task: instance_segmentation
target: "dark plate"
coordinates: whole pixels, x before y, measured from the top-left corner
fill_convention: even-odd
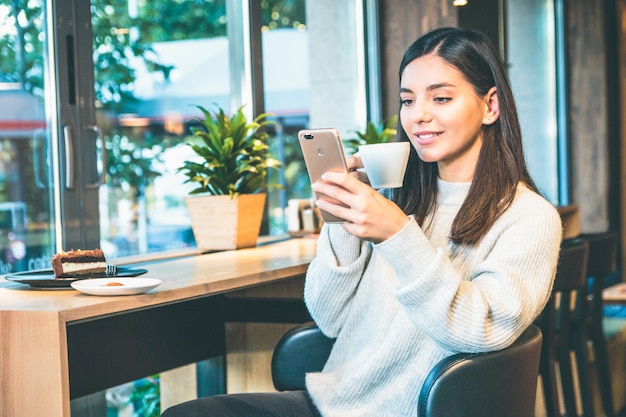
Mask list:
[[[41,270],[20,272],[7,275],[5,279],[25,284],[35,288],[45,288],[49,289],[68,288],[72,288],[71,283],[78,280],[93,278],[120,277],[134,277],[147,273],[146,269],[118,267],[116,275],[107,275],[106,273],[94,274],[84,277],[56,278],[52,270]]]

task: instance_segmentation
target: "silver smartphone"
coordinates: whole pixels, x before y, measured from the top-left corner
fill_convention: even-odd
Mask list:
[[[298,136],[304,159],[310,178],[311,184],[320,181],[321,176],[326,172],[348,172],[348,168],[339,134],[336,129],[330,128],[322,128],[320,129],[307,129],[299,131]],[[331,223],[340,223],[345,220],[320,209],[320,214],[324,222]],[[316,200],[322,197],[329,198],[320,193],[315,193]]]

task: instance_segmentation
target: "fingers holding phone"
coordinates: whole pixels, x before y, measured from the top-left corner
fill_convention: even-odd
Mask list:
[[[320,198],[317,202],[318,208],[346,220],[343,224],[343,228],[349,233],[359,238],[378,243],[387,239],[406,226],[408,219],[406,215],[397,205],[369,186],[356,179],[354,176],[343,173],[329,172],[321,176],[321,181],[317,182],[312,185],[315,192],[328,197]]]
[[[352,156],[347,159],[348,168],[351,175],[352,175],[358,179],[362,182],[369,185],[370,183],[369,179],[365,171],[364,166],[358,152]]]

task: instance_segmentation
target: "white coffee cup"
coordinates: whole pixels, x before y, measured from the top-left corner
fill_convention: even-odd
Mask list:
[[[362,161],[371,186],[376,189],[389,188],[397,188],[402,186],[411,146],[409,142],[390,142],[386,143],[360,145],[358,153]]]

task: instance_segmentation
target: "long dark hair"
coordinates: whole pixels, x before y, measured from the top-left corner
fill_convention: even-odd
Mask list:
[[[452,225],[450,239],[457,244],[474,244],[479,241],[514,200],[517,185],[521,182],[531,189],[537,191],[525,164],[519,120],[506,70],[496,49],[485,35],[477,31],[458,28],[441,28],[432,31],[417,39],[406,51],[400,66],[400,79],[406,66],[415,59],[430,54],[438,56],[457,69],[472,86],[479,96],[485,96],[492,87],[496,87],[499,104],[499,118],[494,124],[482,126],[483,142],[470,190]],[[438,169],[437,162],[423,162],[412,147],[403,187],[395,190],[392,195],[395,202],[408,214],[414,214],[419,224],[423,226],[425,218],[436,209]],[[399,119],[397,141],[409,141]]]

